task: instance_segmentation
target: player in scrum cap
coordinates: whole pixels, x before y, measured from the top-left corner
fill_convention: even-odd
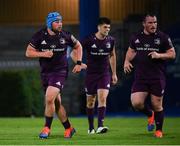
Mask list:
[[[39,138],[48,138],[51,130],[51,126],[53,119],[54,112],[55,114],[56,112],[58,117],[62,123],[65,129],[64,136],[66,138],[71,138],[75,132],[75,128],[71,124],[66,114],[65,109],[61,103],[61,93],[63,89],[65,80],[66,80],[68,73],[67,50],[68,45],[78,52],[77,55],[77,60],[75,65],[72,71],[74,73],[79,73],[81,70],[82,51],[82,47],[79,41],[69,32],[62,30],[62,17],[60,13],[56,12],[52,12],[47,15],[46,21],[46,28],[43,28],[32,36],[26,51],[26,56],[32,58],[39,58],[39,60],[41,71],[41,79],[42,85],[44,89],[45,95],[45,123],[43,128],[40,134],[39,133]]]

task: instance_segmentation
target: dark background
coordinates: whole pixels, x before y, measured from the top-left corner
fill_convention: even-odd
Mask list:
[[[175,61],[169,61],[167,65],[167,85],[164,100],[164,105],[166,114],[180,116],[180,99],[178,89],[179,91],[180,79],[180,24],[180,12],[178,9],[180,4],[180,0],[95,0],[15,0],[0,0],[0,83],[0,116],[39,116],[43,115],[43,94],[39,79],[39,71],[37,59],[29,59],[24,56],[28,42],[32,35],[44,25],[46,16],[51,11],[59,11],[63,17],[63,29],[72,32],[79,40],[88,34],[96,31],[96,24],[99,16],[104,16],[109,17],[112,21],[111,35],[116,38],[117,66],[117,70],[119,81],[117,85],[111,88],[107,104],[107,113],[110,115],[122,114],[126,115],[130,115],[134,114],[133,110],[130,103],[130,90],[133,78],[132,74],[128,75],[124,75],[122,65],[123,67],[124,57],[128,46],[129,36],[133,33],[141,29],[141,18],[144,13],[151,11],[157,13],[159,28],[163,31],[169,34],[172,39],[177,55]],[[86,98],[83,86],[84,75],[83,71],[80,75],[75,75],[70,72],[63,93],[63,103],[70,115],[80,115],[85,114],[85,102]],[[71,59],[69,59],[70,69],[71,71],[73,64]]]

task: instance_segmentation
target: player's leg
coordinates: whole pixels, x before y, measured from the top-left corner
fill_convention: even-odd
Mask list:
[[[162,80],[155,80],[151,81],[151,92],[150,90],[151,96],[151,102],[154,109],[154,113],[156,128],[155,136],[159,138],[161,138],[163,135],[162,130],[164,118],[163,103],[164,90],[165,90],[166,81],[161,79]]]
[[[163,96],[159,97],[160,96],[151,95],[151,99],[152,105],[154,109],[154,113],[156,128],[155,137],[159,138],[163,137],[162,129],[163,125],[164,117],[164,113],[162,104],[163,102]]]
[[[67,138],[71,138],[75,132],[75,130],[71,125],[68,118],[64,107],[61,103],[61,97],[59,93],[57,97],[56,96],[55,105],[56,113],[64,128],[65,128],[64,137]]]
[[[150,92],[149,85],[149,81],[143,80],[135,80],[132,86],[131,95],[131,101],[132,105],[134,108],[135,109],[143,113],[144,114],[148,117],[148,122],[147,129],[148,131],[152,131],[154,128],[154,113],[152,109],[150,107],[145,101]]]
[[[95,133],[94,126],[94,110],[96,99],[96,95],[88,95],[87,93],[86,97],[87,95],[86,102],[86,110],[88,118],[88,122],[89,126],[88,134],[94,134]]]
[[[145,104],[145,99],[147,98],[148,94],[148,92],[135,92],[131,94],[131,100],[132,106],[133,106],[135,110],[139,111],[144,114],[148,117],[148,123],[147,127],[148,131],[152,131],[154,128],[154,114],[153,110],[148,106],[150,105]]]
[[[108,89],[98,89],[98,95],[97,93],[98,101],[98,127],[96,133],[106,133],[108,129],[109,128],[103,125],[106,112],[106,102],[109,91]]]
[[[88,130],[88,134],[93,134],[95,133],[94,126],[94,111],[96,99],[97,89],[97,83],[98,77],[95,73],[95,75],[87,74],[85,81],[85,85],[86,97],[86,111],[88,119],[89,128]]]
[[[45,100],[45,123],[44,127],[41,132],[39,136],[41,138],[47,138],[49,136],[52,122],[54,113],[55,113],[55,105],[54,103],[55,99],[59,93],[59,89],[55,87],[51,86],[48,86],[47,91],[46,89]]]

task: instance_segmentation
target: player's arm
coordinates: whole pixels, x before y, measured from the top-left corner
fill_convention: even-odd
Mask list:
[[[34,58],[38,57],[42,57],[51,58],[53,56],[53,52],[51,51],[45,51],[43,52],[37,51],[30,43],[27,47],[25,55],[26,55],[26,57]]]
[[[111,53],[109,61],[110,61],[110,65],[112,72],[112,83],[115,84],[116,84],[118,80],[116,72],[116,56],[115,47],[114,47]]]
[[[151,56],[152,59],[159,59],[166,60],[171,59],[175,59],[176,55],[175,50],[174,48],[172,48],[168,49],[165,53],[158,53],[154,51],[149,53],[148,56]]]
[[[78,50],[77,49],[73,49],[70,54],[71,57],[74,63],[77,63],[78,59]],[[87,67],[87,65],[83,63],[81,63],[81,69],[86,69]],[[80,44],[80,43],[79,42],[79,44]],[[82,58],[82,55],[81,56]]]
[[[132,70],[133,66],[131,62],[134,58],[136,54],[136,51],[133,49],[129,47],[126,54],[124,64],[124,73],[130,73]]]
[[[79,60],[81,63],[82,61],[82,56],[83,50],[82,52],[82,47],[79,41],[78,40],[76,44],[73,48],[74,51],[75,49],[76,54],[73,59],[74,62],[75,60],[77,64]]]
[[[82,61],[82,56],[83,50],[82,52],[82,47],[79,41],[78,40],[76,44],[73,48],[73,51],[71,53],[71,57],[72,59],[76,64],[72,71],[73,73],[77,73],[81,71],[82,67],[81,69]]]

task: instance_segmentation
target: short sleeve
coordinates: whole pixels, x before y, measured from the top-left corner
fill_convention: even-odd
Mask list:
[[[41,35],[40,37],[41,34],[38,32],[34,34],[29,42],[29,43],[33,48],[38,49],[40,44],[40,39]]]

